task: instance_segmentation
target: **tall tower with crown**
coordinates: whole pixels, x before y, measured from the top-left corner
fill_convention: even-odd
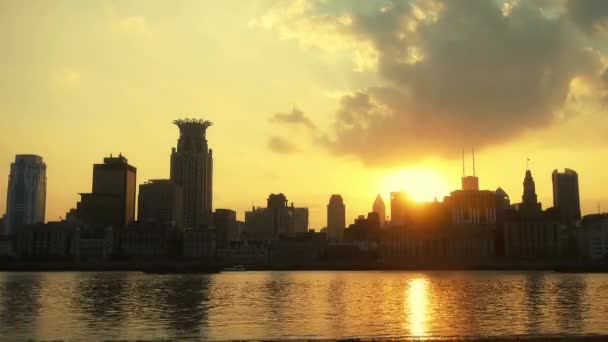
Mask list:
[[[206,137],[206,129],[212,125],[212,121],[195,119],[180,119],[172,122],[179,127],[180,133],[177,148],[172,148],[170,177],[173,182],[182,186],[183,206],[183,216],[182,221],[185,228],[198,228],[202,226],[212,225],[212,195],[213,163],[212,150],[208,148]]]

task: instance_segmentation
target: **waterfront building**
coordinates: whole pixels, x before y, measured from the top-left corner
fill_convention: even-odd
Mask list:
[[[405,231],[397,229],[391,229],[383,231],[379,251],[385,261],[389,264],[409,264],[462,265],[478,263],[491,260],[495,255],[495,241],[494,232],[481,225],[452,225],[448,227],[436,227],[430,226],[410,227]]]
[[[444,198],[444,204],[451,216],[453,224],[485,224],[494,225],[496,222],[496,211],[497,199],[494,191],[486,190],[456,190]]]
[[[337,194],[333,194],[330,198],[329,202],[327,206],[327,237],[330,242],[338,242],[343,240],[345,227],[346,227],[345,216],[345,205],[341,195]]]
[[[307,233],[309,229],[309,208],[293,208],[294,231],[295,235],[302,233]]]
[[[74,253],[74,248],[76,245],[76,237],[75,232],[77,225],[67,222],[49,222],[47,223],[40,223],[27,225],[23,225],[15,234],[14,243],[15,253],[19,258],[26,259],[43,259],[47,260],[52,259],[68,259],[72,257]]]
[[[135,213],[136,168],[128,164],[128,160],[123,156],[120,153],[118,157],[112,157],[104,158],[103,164],[94,164],[93,171],[92,193],[80,193],[81,199],[77,204],[75,209],[70,210],[66,215],[66,220],[74,223],[95,226],[101,226],[124,227],[134,221]]]
[[[270,227],[267,221],[267,212],[266,208],[260,207],[253,207],[250,211],[245,211],[245,224],[244,231],[248,238],[259,239],[272,239],[272,232],[270,231]]]
[[[128,164],[128,160],[121,154],[117,157],[111,157],[104,158],[102,164],[95,164],[93,168],[93,187],[92,194],[109,195],[117,197],[120,204],[120,211],[119,213],[121,224],[119,225],[124,226],[134,221],[135,219],[136,183],[136,168]]]
[[[28,224],[43,223],[45,219],[46,195],[46,166],[41,156],[33,155],[16,155],[15,160],[10,167],[6,206],[5,227],[4,231],[0,230],[0,235],[14,235],[17,229],[22,225]]]
[[[187,259],[196,259],[205,263],[211,263],[215,261],[216,249],[216,243],[215,232],[210,229],[192,229],[188,228],[183,233],[182,245],[183,257]]]
[[[203,226],[210,226],[212,222],[212,210],[213,162],[212,150],[208,146],[205,130],[213,124],[206,120],[184,119],[173,121],[180,131],[177,148],[172,148],[170,174],[170,178],[173,183],[182,187],[182,222],[185,228],[199,228]]]
[[[183,210],[182,203],[183,199],[182,186],[175,184],[170,180],[164,179],[156,179],[144,183],[139,186],[138,215],[139,222],[146,222],[159,223],[163,225],[168,225],[174,227],[182,228]]]
[[[561,239],[559,223],[549,219],[537,218],[539,219],[521,218],[522,219],[508,220],[503,224],[504,257],[512,259],[545,260],[558,258],[560,255],[560,247]]]
[[[384,228],[386,221],[386,210],[384,202],[380,194],[378,194],[374,202],[372,207],[372,211],[376,213],[378,215],[380,222],[380,226]]]
[[[564,173],[560,173],[557,169],[552,172],[553,194],[553,204],[557,211],[562,221],[566,223],[573,223],[581,218],[580,202],[579,193],[578,174],[573,170],[566,168]]]
[[[522,201],[518,208],[519,213],[521,218],[539,218],[542,214],[542,205],[537,200],[537,195],[535,191],[535,183],[530,170],[528,169],[525,174],[523,185],[523,189]]]
[[[73,248],[73,259],[77,262],[94,262],[105,261],[112,257],[114,240],[113,229],[110,227],[104,227],[88,228],[76,227],[74,231],[75,236],[74,236],[73,240],[75,244]]]
[[[406,213],[410,202],[406,193],[402,191],[398,192],[391,192],[390,196],[391,214],[391,226],[403,226],[406,222]]]
[[[0,236],[0,260],[6,259],[10,259],[14,257],[12,239],[7,236]]]
[[[378,240],[380,232],[381,227],[379,215],[375,212],[369,212],[366,218],[364,215],[360,215],[355,219],[353,224],[350,224],[348,228],[345,230],[344,237],[345,241],[374,241]]]
[[[583,259],[598,260],[608,258],[608,214],[604,213],[599,214],[585,215],[582,220],[581,228],[578,230],[579,254]]]
[[[327,236],[323,233],[317,233],[312,231],[308,232],[297,233],[294,237],[283,237],[273,242],[272,246],[269,250],[269,263],[275,267],[296,269],[303,266],[312,265],[319,261],[328,243]]]
[[[181,253],[181,232],[169,225],[164,225],[159,223],[141,222],[140,223],[132,224],[127,227],[116,232],[115,250],[117,256],[129,259],[173,259],[178,257]]]
[[[245,230],[249,238],[258,239],[275,239],[281,237],[294,237],[297,232],[306,232],[308,227],[308,208],[301,208],[295,207],[293,201],[289,207],[285,194],[280,193],[278,194],[270,194],[267,200],[267,208],[256,207],[252,207],[252,210],[245,212]]]
[[[216,235],[217,244],[217,248],[225,248],[229,245],[231,241],[240,241],[240,236],[239,225],[237,219],[235,211],[227,209],[216,209],[213,215],[213,219]]]
[[[237,265],[242,265],[246,267],[264,267],[268,265],[272,242],[268,240],[250,240],[244,239],[240,241],[232,241],[224,248],[218,248],[216,252],[217,260],[218,264],[224,267],[233,267]]]
[[[272,235],[272,236],[277,237],[280,235],[287,236],[291,236],[295,234],[294,229],[293,212],[289,210],[287,199],[285,195],[281,193],[277,194],[270,194],[267,200],[267,211],[268,221]]]

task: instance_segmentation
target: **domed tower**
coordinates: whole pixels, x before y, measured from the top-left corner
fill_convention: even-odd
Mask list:
[[[208,148],[206,137],[206,129],[212,125],[212,121],[193,119],[180,119],[172,122],[179,127],[180,135],[176,148],[172,148],[170,177],[174,184],[182,185],[183,213],[182,221],[185,228],[198,228],[202,225],[210,225],[212,220],[212,187],[213,165],[212,150]]]

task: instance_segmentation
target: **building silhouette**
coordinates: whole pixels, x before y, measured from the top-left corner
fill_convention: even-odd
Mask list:
[[[391,226],[403,226],[406,222],[406,213],[409,201],[406,193],[402,191],[398,192],[391,192],[390,196],[391,204],[390,202],[391,208]]]
[[[182,187],[173,183],[171,180],[163,179],[156,179],[144,183],[139,186],[138,209],[138,220],[141,222],[152,222],[170,226],[182,228],[183,209],[182,204],[183,198]]]
[[[344,231],[346,226],[345,217],[345,205],[342,198],[340,194],[333,194],[330,198],[329,202],[327,206],[327,236],[328,240],[334,242],[338,241],[342,241],[344,237]]]
[[[46,193],[46,166],[41,156],[33,155],[16,155],[15,162],[11,163],[7,195],[7,204],[5,220],[5,229],[4,233],[7,235],[14,235],[19,226],[26,224],[44,223],[45,219]]]
[[[523,189],[522,202],[519,206],[519,213],[522,218],[531,218],[540,217],[542,214],[542,210],[541,203],[539,203],[537,199],[537,195],[535,189],[535,183],[530,170],[526,170],[526,171],[523,183]]]
[[[228,209],[216,209],[213,215],[213,221],[216,232],[216,240],[217,248],[227,248],[232,241],[238,241],[240,235],[236,212],[232,210]]]
[[[177,148],[173,148],[171,156],[170,178],[174,184],[180,185],[183,189],[182,194],[183,215],[182,220],[184,227],[191,228],[198,228],[202,226],[209,226],[212,222],[212,193],[213,163],[212,150],[208,148],[206,137],[206,129],[212,125],[211,121],[191,119],[174,120],[174,124],[178,126],[180,131],[180,137],[177,144]]]
[[[444,197],[444,204],[451,218],[452,223],[457,224],[472,225],[495,225],[497,217],[497,206],[502,207],[501,201],[508,197],[503,191],[497,195],[495,191],[479,189],[479,179],[476,175],[474,150],[472,153],[473,176],[466,176],[465,166],[464,151],[463,152],[462,176],[461,181],[462,189],[453,191],[449,195]]]
[[[121,225],[127,225],[135,220],[136,182],[136,168],[128,164],[128,160],[121,154],[117,157],[109,157],[104,159],[102,164],[94,164],[93,173],[93,185],[92,193],[116,196],[120,202],[120,210],[119,214],[121,221]]]
[[[270,194],[267,200],[267,211],[269,222],[271,232],[273,236],[278,236],[279,234],[290,235],[293,233],[293,226],[291,214],[288,208],[288,202],[286,196],[281,193],[279,194]]]
[[[73,209],[66,215],[66,219],[69,221],[91,225],[111,226],[116,228],[125,226],[133,222],[135,217],[136,168],[128,164],[128,160],[120,154],[118,157],[108,157],[103,159],[103,164],[94,164],[93,171],[92,193],[80,193],[81,198],[75,209]]]
[[[245,230],[249,237],[262,240],[275,239],[281,237],[295,237],[297,233],[305,233],[308,229],[308,208],[301,208],[295,207],[293,201],[290,206],[286,197],[283,193],[277,194],[270,194],[267,200],[267,208],[253,207],[251,211],[245,212]]]
[[[309,226],[309,209],[304,207],[299,208],[294,208],[293,210],[294,230],[295,234],[302,233],[307,233]]]
[[[560,173],[557,169],[552,172],[553,194],[553,204],[556,209],[561,220],[565,222],[572,222],[581,218],[580,201],[579,195],[578,174],[573,170],[566,168],[564,173]]]
[[[380,194],[378,194],[374,202],[371,210],[377,214],[380,221],[380,227],[384,227],[386,219],[386,210],[384,202]]]

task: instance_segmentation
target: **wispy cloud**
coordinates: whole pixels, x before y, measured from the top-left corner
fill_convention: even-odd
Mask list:
[[[268,142],[268,146],[270,150],[276,153],[283,154],[291,154],[297,152],[298,150],[296,146],[285,138],[278,136],[272,136]]]

